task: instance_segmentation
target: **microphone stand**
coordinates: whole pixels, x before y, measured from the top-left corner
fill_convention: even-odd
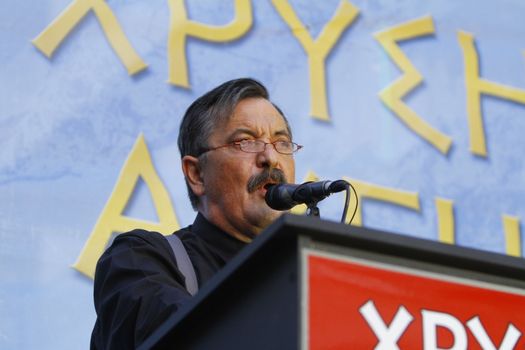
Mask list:
[[[317,202],[315,201],[307,204],[307,208],[306,213],[307,216],[318,217],[320,217],[320,211],[318,207],[317,206]]]

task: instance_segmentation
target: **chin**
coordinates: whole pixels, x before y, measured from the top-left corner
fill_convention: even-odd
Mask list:
[[[265,229],[268,226],[275,220],[280,216],[280,212],[276,212],[272,211],[273,212],[267,211],[269,212],[261,213],[263,215],[259,215],[255,218],[254,216],[252,223],[254,223],[261,231]]]
[[[267,226],[284,214],[284,212],[283,211],[279,211],[271,210],[266,217],[266,221],[267,221],[265,226]]]
[[[285,211],[280,211],[272,210],[273,216],[273,220],[274,220],[278,218],[287,212]]]

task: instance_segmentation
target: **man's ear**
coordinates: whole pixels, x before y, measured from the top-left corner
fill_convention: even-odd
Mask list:
[[[187,181],[192,190],[196,195],[200,197],[204,194],[204,184],[203,179],[201,173],[201,167],[199,163],[199,158],[187,155],[182,158],[182,170]]]

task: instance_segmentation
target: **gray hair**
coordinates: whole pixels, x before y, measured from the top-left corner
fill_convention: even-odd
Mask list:
[[[187,110],[181,122],[179,131],[178,144],[181,158],[187,155],[198,157],[208,146],[208,141],[214,129],[220,124],[228,120],[239,102],[247,98],[263,98],[269,100],[269,94],[266,88],[259,82],[250,78],[242,78],[228,81],[208,92],[194,101]],[[188,189],[188,193],[193,209],[196,210],[200,199],[194,194],[186,179],[186,184]],[[291,137],[291,130],[288,121],[280,109],[274,104],[273,104],[280,114],[282,115],[289,133]]]

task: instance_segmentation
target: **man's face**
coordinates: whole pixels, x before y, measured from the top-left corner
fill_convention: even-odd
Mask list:
[[[281,171],[286,182],[295,182],[295,168],[293,156],[278,153],[272,145],[266,145],[265,151],[257,153],[247,153],[240,150],[238,146],[224,147],[208,152],[201,157],[207,157],[200,162],[204,193],[200,199],[202,212],[210,221],[227,232],[242,239],[257,234],[282,213],[271,209],[265,202],[266,184],[277,182],[261,174],[270,172]],[[284,119],[268,100],[261,98],[247,98],[238,103],[231,117],[214,130],[208,141],[208,146],[212,148],[236,141],[249,140],[261,140],[268,143],[283,140],[291,141]],[[254,179],[259,179],[256,186],[248,186],[249,181],[253,185]]]

